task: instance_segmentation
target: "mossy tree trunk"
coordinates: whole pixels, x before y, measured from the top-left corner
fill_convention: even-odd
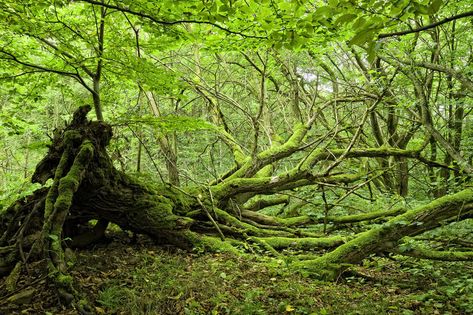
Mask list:
[[[52,184],[38,190],[26,198],[17,201],[0,215],[0,274],[7,275],[10,289],[18,280],[22,271],[28,271],[31,265],[39,263],[56,287],[64,303],[73,305],[83,313],[90,311],[75,287],[73,279],[67,274],[67,266],[63,245],[82,246],[96,239],[95,230],[86,230],[90,219],[113,222],[124,229],[148,235],[157,241],[185,248],[196,247],[240,253],[235,244],[250,242],[262,247],[275,256],[281,255],[279,250],[291,247],[313,251],[319,248],[336,249],[314,260],[309,260],[293,266],[310,268],[318,273],[340,271],[340,264],[357,263],[370,254],[396,248],[398,242],[402,237],[415,235],[436,227],[445,220],[471,214],[473,207],[473,193],[469,189],[455,195],[439,199],[428,205],[406,212],[402,209],[375,212],[371,214],[329,218],[329,221],[340,224],[376,219],[385,216],[396,216],[384,224],[348,240],[339,236],[327,237],[301,228],[319,221],[307,216],[282,219],[264,215],[255,211],[266,203],[239,204],[260,193],[269,194],[318,182],[331,183],[348,183],[364,178],[367,174],[341,174],[333,175],[314,171],[318,162],[338,159],[341,155],[345,158],[372,157],[376,158],[391,156],[416,159],[427,164],[439,166],[439,164],[425,159],[416,151],[383,147],[370,149],[334,150],[313,150],[294,168],[274,176],[265,172],[272,164],[298,151],[311,123],[298,125],[293,134],[286,142],[251,157],[240,158],[238,165],[222,179],[204,188],[200,187],[181,189],[170,184],[146,185],[115,169],[105,149],[112,135],[111,127],[105,123],[88,121],[86,117],[91,108],[85,105],[76,111],[70,124],[62,131],[56,133],[47,155],[38,165],[32,180],[44,184],[52,178]],[[270,204],[285,203],[286,198],[275,198]]]

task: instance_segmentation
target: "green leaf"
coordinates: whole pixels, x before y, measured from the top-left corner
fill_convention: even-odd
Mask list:
[[[328,6],[324,6],[319,8],[316,10],[316,17],[319,18],[323,17],[327,17],[334,13],[334,9],[332,7]]]
[[[430,7],[425,5],[419,4],[414,2],[413,5],[415,10],[414,11],[415,14],[427,15],[431,13],[430,11]]]
[[[357,15],[352,13],[348,13],[341,16],[335,21],[335,24],[346,24],[353,21],[357,16]]]
[[[438,12],[441,6],[443,5],[443,1],[441,0],[432,0],[432,3],[430,5],[430,11],[432,14]]]
[[[374,31],[372,30],[366,30],[358,33],[349,41],[349,45],[356,45],[360,46],[373,39]]]

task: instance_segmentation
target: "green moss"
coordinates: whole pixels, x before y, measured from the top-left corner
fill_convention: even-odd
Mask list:
[[[245,154],[240,150],[235,150],[233,151],[234,155],[235,161],[236,162],[238,166],[239,165],[243,164],[246,158]]]
[[[309,260],[307,261],[300,261],[292,264],[291,268],[292,268],[304,275],[307,275],[320,280],[329,281],[334,281],[338,279],[342,271],[350,267],[350,265],[344,264],[340,264],[319,262],[315,263]]]
[[[220,239],[216,237],[206,236],[205,235],[201,237],[201,243],[204,247],[212,252],[222,252],[231,253],[235,255],[239,255],[242,253],[238,250],[228,242],[227,241],[223,241]]]
[[[258,159],[262,160],[266,160],[274,158],[276,156],[281,155],[286,156],[286,154],[291,152],[298,147],[300,143],[303,139],[308,131],[308,127],[301,123],[295,124],[294,130],[291,136],[284,144],[277,146],[272,147],[258,154]]]
[[[245,162],[246,158],[247,158],[242,149],[238,144],[238,143],[231,134],[226,131],[222,128],[219,128],[218,131],[224,136],[224,140],[227,144],[232,150],[234,157],[235,161],[237,165],[241,165]]]
[[[276,249],[290,248],[310,250],[314,250],[322,248],[332,248],[345,242],[345,238],[338,236],[334,236],[330,237],[314,238],[307,237],[301,238],[279,237],[259,237],[260,240],[264,241],[271,246]]]
[[[273,165],[266,165],[266,166],[262,168],[256,173],[254,177],[259,177],[259,178],[271,176],[272,172],[273,174],[273,169],[274,169]]]
[[[253,225],[243,222],[239,220],[235,217],[220,209],[216,208],[215,207],[215,211],[220,222],[222,219],[226,224],[241,229],[241,232],[249,235],[260,236],[290,236],[291,234],[287,232],[283,231],[265,229],[261,229]]]
[[[191,207],[195,202],[194,196],[198,195],[199,192],[198,187],[187,187],[185,192],[178,188],[168,184],[164,184],[156,183],[155,179],[147,174],[139,173],[135,173],[126,177],[128,177],[127,183],[128,182],[134,185],[139,185],[144,191],[149,192],[149,195],[163,197],[166,199],[160,199],[152,202],[160,203],[164,202],[170,204],[174,213],[184,215],[189,211]],[[148,205],[150,200],[144,202]]]
[[[68,130],[66,131],[65,131],[62,137],[65,144],[71,146],[73,145],[75,141],[80,141],[82,137],[79,131],[75,130]]]
[[[69,160],[69,150],[65,150],[62,155],[55,172],[55,176],[52,184],[49,190],[46,198],[44,216],[46,225],[50,224],[48,219],[52,213],[54,209],[54,204],[58,194],[58,190],[60,182],[59,182],[65,172],[65,168]]]
[[[227,241],[223,241],[219,238],[200,234],[189,230],[183,231],[180,235],[180,237],[185,238],[185,242],[192,245],[195,250],[205,252],[203,251],[216,252],[221,252],[230,253],[236,255],[241,255],[242,253],[232,245],[232,242]]]
[[[458,214],[468,206],[471,211],[473,200],[473,192],[470,188],[455,194],[437,199],[427,205],[422,206],[395,217],[379,227],[374,228],[368,231],[361,233],[355,238],[334,250],[317,259],[303,262],[303,267],[315,271],[326,266],[340,265],[346,263],[356,263],[360,261],[365,257],[373,252],[385,250],[397,245],[397,241],[405,236],[411,235],[415,235],[439,225],[442,220],[450,218]]]
[[[220,184],[211,187],[212,194],[216,199],[220,199],[230,197],[235,195],[239,193],[252,191],[253,192],[258,192],[268,188],[273,180],[273,185],[278,181],[269,177],[263,177],[261,178],[238,178],[227,180]]]
[[[67,175],[63,176],[66,170],[67,163],[69,159],[70,149],[64,151],[56,171],[54,181],[48,193],[45,208],[45,221],[42,232],[42,236],[48,246],[46,250],[50,251],[52,259],[48,261],[48,269],[49,273],[56,283],[63,287],[68,287],[72,285],[72,277],[63,273],[66,267],[61,241],[62,228],[68,214],[75,193],[79,186],[83,172],[89,162],[94,151],[93,146],[90,141],[85,141],[81,146]],[[77,134],[73,132],[67,132],[64,136],[65,141],[71,146],[73,141],[77,140]]]
[[[366,176],[366,173],[358,173],[356,174],[345,174],[329,176],[324,176],[321,180],[322,182],[329,183],[351,183],[357,181]]]
[[[8,292],[13,292],[16,288],[17,283],[20,276],[21,271],[22,267],[22,262],[17,262],[14,267],[13,269],[5,280],[4,284],[7,291]]]
[[[372,212],[353,215],[339,216],[331,216],[327,217],[327,221],[339,224],[358,222],[371,220],[383,217],[387,217],[404,213],[407,210],[403,207],[398,207],[390,210],[386,210],[374,211]]]
[[[268,175],[269,168],[262,172],[262,169],[272,163],[290,155],[299,147],[299,145],[304,138],[308,130],[308,126],[300,123],[295,126],[292,136],[282,145],[275,145],[257,155],[255,159],[247,158],[245,159],[243,164],[240,169],[230,176],[227,180],[232,180],[244,177],[250,177],[261,171],[260,176]]]
[[[65,194],[69,194],[76,190],[79,184],[79,180],[77,177],[73,176],[69,173],[68,176],[61,178],[58,190],[59,195]]]
[[[418,258],[434,260],[449,261],[473,261],[473,251],[439,251],[418,246],[414,246],[407,250],[402,251],[397,249],[396,252],[402,255],[410,256]]]
[[[312,219],[308,216],[296,216],[298,217],[282,218],[276,218],[279,223],[285,226],[297,226],[307,224],[312,222]]]
[[[59,284],[63,287],[68,287],[72,285],[73,283],[73,277],[69,275],[61,273],[58,273],[55,279],[58,284]]]
[[[317,148],[308,155],[307,158],[303,159],[296,168],[302,170],[309,170],[312,166],[314,164],[321,159],[323,158],[321,157],[325,151],[321,148]]]
[[[285,203],[286,205],[289,201],[289,197],[285,195],[273,195],[269,196],[257,196],[252,198],[245,203],[243,207],[246,209],[251,210],[258,210],[271,206]]]

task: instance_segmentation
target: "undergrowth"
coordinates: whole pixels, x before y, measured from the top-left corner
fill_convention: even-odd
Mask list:
[[[473,312],[473,292],[472,265],[461,263],[428,262],[420,260],[404,260],[400,258],[372,258],[334,283],[317,281],[294,273],[283,260],[259,256],[236,257],[218,253],[205,255],[156,248],[152,250],[131,251],[129,258],[140,262],[101,283],[97,298],[99,312],[122,314],[390,314],[457,314]]]

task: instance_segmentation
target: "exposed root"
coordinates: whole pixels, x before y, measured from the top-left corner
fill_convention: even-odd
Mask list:
[[[61,298],[66,306],[74,302],[76,307],[84,308],[85,304],[81,300],[73,286],[73,278],[67,274],[67,268],[62,245],[62,229],[72,204],[74,194],[82,181],[87,166],[94,153],[93,145],[89,141],[85,141],[79,148],[79,151],[75,157],[72,165],[65,176],[62,176],[66,171],[71,148],[65,150],[55,173],[55,178],[46,200],[44,225],[43,225],[41,242],[43,250],[43,255],[46,259],[48,267],[48,275],[55,285]],[[79,135],[71,135],[71,141],[81,136]]]

